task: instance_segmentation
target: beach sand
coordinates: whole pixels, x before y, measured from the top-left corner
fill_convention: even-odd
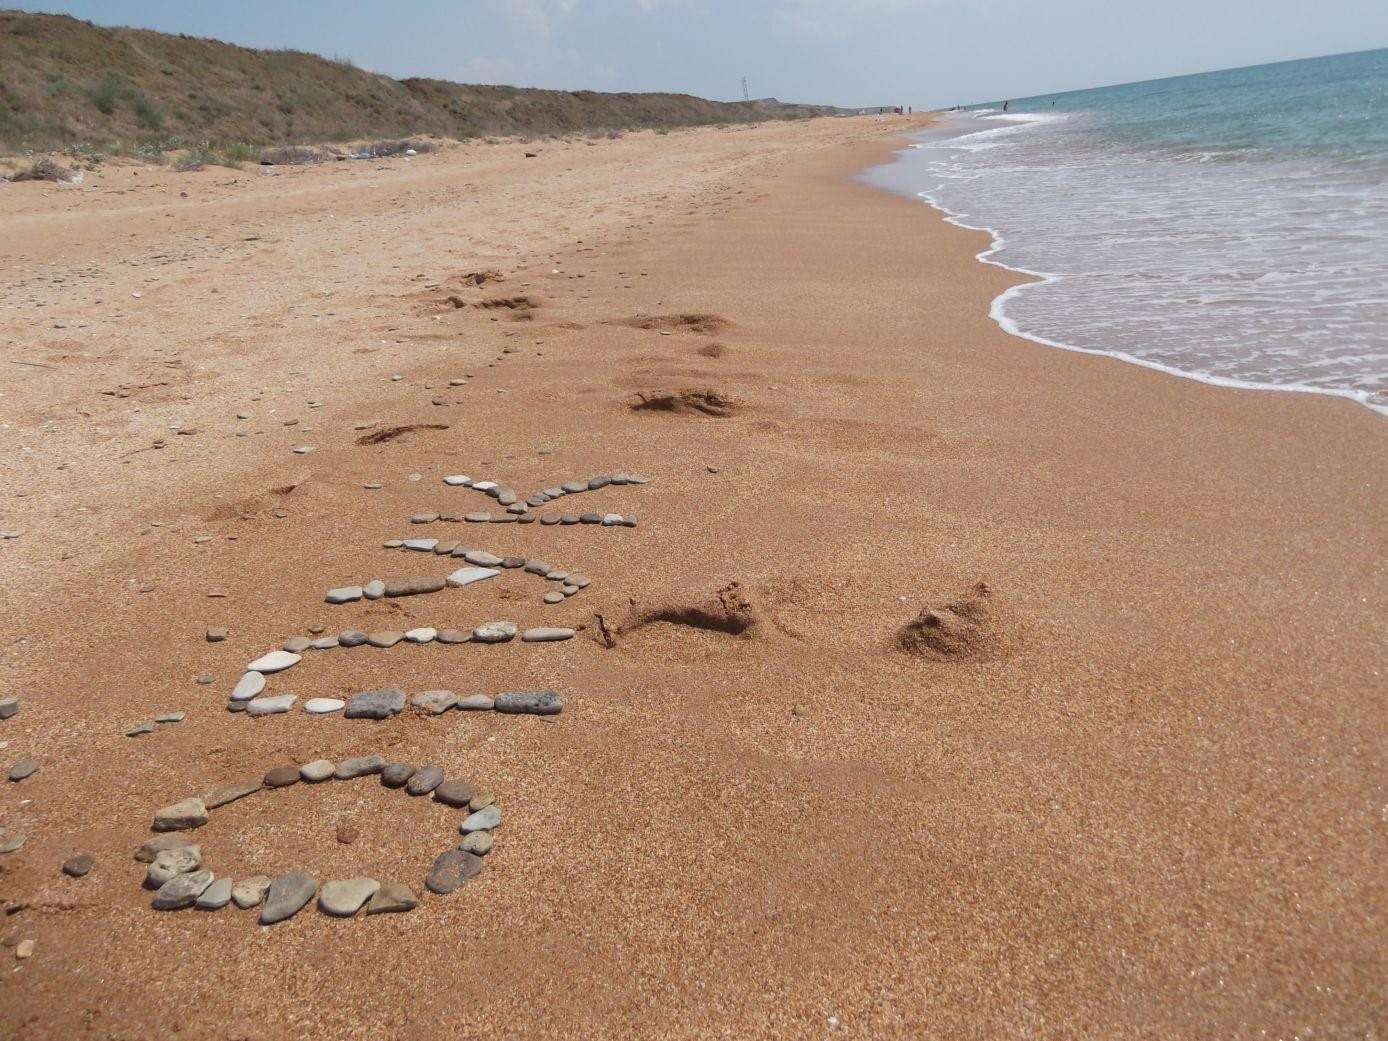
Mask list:
[[[1383,1034],[1385,820],[1385,428],[1382,418],[1343,400],[1218,388],[1008,337],[986,315],[1014,275],[973,261],[986,237],[948,226],[924,204],[851,183],[852,172],[888,158],[908,120],[852,119],[546,145],[476,144],[407,162],[178,174],[109,166],[75,189],[27,184],[0,190],[2,511],[3,687],[22,707],[0,725],[0,767],[32,755],[39,771],[0,790],[0,836],[30,835],[20,851],[0,856],[0,1035],[9,1038],[972,1038],[1351,1038]],[[264,930],[249,910],[154,912],[133,855],[158,807],[282,764],[368,753],[438,767],[495,793],[506,814],[481,876],[409,913],[336,921],[311,910]],[[455,844],[458,813],[364,780],[265,791],[222,808],[196,834],[208,870],[237,878],[292,870],[420,884],[435,855]],[[456,712],[383,721],[228,714],[224,700],[245,663],[312,626],[371,630],[470,626],[493,619],[584,628],[568,643],[314,651],[269,686],[307,698],[389,686],[471,693],[554,686],[568,702],[557,718]],[[385,539],[426,535],[582,571],[593,585],[558,606],[541,605],[542,580],[512,572],[463,591],[331,606],[328,587],[449,572],[456,563],[380,546]],[[617,470],[650,477],[555,505],[636,515],[638,527],[410,524],[412,513],[497,508],[480,494],[440,483],[451,472],[502,480],[523,491]],[[173,710],[188,718],[135,739],[124,730]],[[85,879],[63,877],[58,865],[79,851],[96,857]],[[465,288],[461,275],[489,268],[506,281]]]

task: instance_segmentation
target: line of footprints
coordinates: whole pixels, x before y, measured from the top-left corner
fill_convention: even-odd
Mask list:
[[[495,796],[460,778],[447,778],[439,767],[388,761],[379,755],[363,755],[336,763],[326,760],[275,767],[261,778],[238,780],[157,810],[152,821],[153,838],[139,846],[134,859],[148,865],[144,885],[154,892],[151,906],[157,910],[259,908],[259,923],[268,926],[294,916],[315,898],[322,913],[337,917],[407,912],[420,905],[420,897],[408,883],[360,877],[319,882],[304,870],[237,880],[210,871],[192,833],[209,822],[211,812],[234,802],[299,784],[318,785],[377,777],[380,785],[464,814],[456,828],[462,839],[437,857],[423,882],[432,894],[447,895],[481,872],[504,814]],[[470,630],[423,628],[373,633],[348,628],[334,635],[295,636],[249,664],[229,695],[228,710],[258,717],[288,713],[298,701],[293,693],[266,693],[268,679],[298,665],[309,652],[358,647],[385,649],[400,645],[437,644],[495,646],[513,642],[537,646],[573,638],[574,629],[555,627],[522,629],[505,620],[482,623]],[[552,585],[543,603],[562,603],[591,584],[587,576],[537,560],[503,556],[434,538],[387,540],[386,549],[460,559],[468,565],[447,575],[388,582],[382,579],[330,589],[325,598],[330,605],[417,595],[467,587],[512,571],[537,577]],[[401,689],[363,691],[347,699],[318,697],[305,700],[302,711],[316,716],[341,712],[350,719],[386,720],[403,712],[408,702],[420,714],[435,716],[451,711],[492,711],[503,714],[558,715],[564,708],[563,696],[552,690],[529,690],[459,696],[448,690],[421,691],[410,697]],[[465,521],[535,523],[537,515],[528,511],[562,497],[616,485],[644,485],[646,477],[618,474],[560,483],[520,500],[514,491],[497,483],[454,474],[443,479],[445,486],[483,491],[508,510],[500,516],[469,512]],[[602,528],[635,527],[635,518],[596,513],[579,515],[539,515],[540,524],[592,524]],[[458,519],[453,515],[427,512],[410,518],[416,525]]]

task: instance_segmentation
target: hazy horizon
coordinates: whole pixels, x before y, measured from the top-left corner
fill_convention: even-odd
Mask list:
[[[306,0],[290,7],[275,0],[247,0],[236,7],[191,8],[171,0],[73,0],[17,4],[15,10],[71,15],[104,26],[126,26],[215,38],[248,47],[297,49],[343,60],[398,78],[419,77],[569,90],[666,91],[729,101],[740,97],[744,74],[750,96],[854,107],[899,104],[931,109],[1034,96],[1388,47],[1388,5],[1358,0],[1337,0],[1308,17],[1300,0],[1265,0],[1260,5],[1238,1],[1170,0],[1159,9],[1094,0],[1056,0],[1048,5],[1002,0],[986,7],[933,0],[779,0],[741,7],[730,0],[612,0],[584,7],[579,0],[506,0],[486,6],[442,0],[402,0],[384,14],[377,3]]]

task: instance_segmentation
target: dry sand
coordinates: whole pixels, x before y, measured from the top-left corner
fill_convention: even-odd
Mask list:
[[[31,958],[0,948],[0,1038],[381,1038],[1350,1038],[1385,1032],[1385,429],[1382,418],[1341,400],[1220,389],[1008,338],[985,315],[1010,275],[973,262],[982,237],[947,226],[926,206],[850,183],[849,173],[886,157],[903,122],[860,119],[551,146],[525,160],[518,145],[479,145],[406,162],[188,175],[111,167],[74,190],[27,184],[0,190],[2,530],[4,689],[22,698],[20,715],[0,723],[0,766],[35,755],[39,773],[0,788],[0,834],[29,833],[27,846],[0,859],[1,940],[35,940]],[[409,914],[342,922],[309,911],[265,931],[248,911],[155,913],[132,856],[157,806],[284,763],[368,752],[439,766],[496,792],[508,814],[482,876]],[[361,781],[263,793],[218,811],[198,834],[209,869],[237,877],[306,867],[320,879],[366,874],[415,884],[451,840],[456,813]],[[307,628],[461,626],[496,618],[587,627],[568,644],[324,651],[270,683],[305,698],[389,685],[474,692],[553,684],[569,701],[555,720],[462,713],[375,723],[296,714],[253,720],[222,707],[243,663]],[[538,580],[511,574],[462,592],[336,607],[321,602],[328,586],[448,570],[380,548],[417,510],[484,509],[487,499],[439,483],[452,471],[506,479],[522,490],[621,469],[653,480],[572,500],[578,507],[637,514],[639,528],[431,525],[429,534],[581,569],[595,584],[562,606],[540,606]],[[734,636],[699,611],[735,581],[753,625]],[[454,309],[449,296],[529,295],[533,311]],[[713,391],[716,412],[629,407],[683,391]],[[358,425],[448,424],[362,447]],[[600,645],[596,621],[665,617]],[[121,731],[158,711],[189,717],[136,740]],[[86,879],[61,877],[59,863],[80,850],[97,857]],[[461,288],[460,275],[492,267],[507,276],[499,287]],[[632,317],[718,316],[646,330]],[[927,606],[935,622],[898,635]]]

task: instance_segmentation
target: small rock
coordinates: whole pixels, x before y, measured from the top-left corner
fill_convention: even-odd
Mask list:
[[[207,807],[200,798],[188,798],[162,808],[155,812],[152,824],[152,830],[158,832],[178,831],[192,829],[205,825],[208,821]]]
[[[368,916],[381,913],[398,913],[407,912],[418,906],[418,900],[411,889],[405,884],[396,882],[383,885],[371,899],[365,912]]]
[[[177,875],[163,884],[156,893],[151,904],[154,908],[160,910],[177,910],[192,906],[198,897],[210,886],[214,879],[212,872],[208,871],[197,872]]]
[[[325,599],[329,604],[341,604],[356,601],[362,598],[364,591],[361,586],[349,586],[330,589],[327,593]]]
[[[440,714],[454,707],[457,702],[457,697],[451,691],[441,690],[419,692],[411,696],[410,703],[415,708],[433,715]]]
[[[186,713],[180,711],[160,714],[153,719],[156,724],[174,724],[183,721],[186,717]]]
[[[151,733],[155,730],[155,724],[154,720],[146,720],[128,729],[124,732],[124,736],[129,737],[136,737]]]
[[[440,518],[440,514],[436,512],[425,512],[413,515],[410,519],[411,523],[416,524],[427,524],[437,522]]]
[[[246,665],[246,671],[268,674],[276,673],[297,664],[301,659],[301,655],[281,650],[274,650]]]
[[[0,720],[7,719],[12,717],[17,714],[19,707],[18,697],[13,697],[0,698]]]
[[[433,766],[426,766],[412,775],[405,787],[407,794],[415,796],[426,795],[435,790],[444,780],[444,774],[440,768]]]
[[[314,640],[310,643],[309,648],[315,650],[333,649],[340,645],[339,637],[334,636],[325,636]]]
[[[315,697],[307,700],[304,704],[304,711],[310,714],[328,714],[339,711],[345,707],[346,702],[342,699],[322,697]]]
[[[243,910],[258,906],[264,899],[272,883],[269,877],[261,875],[256,875],[236,883],[231,890],[230,897],[237,907]]]
[[[561,490],[566,493],[572,494],[582,492],[588,490],[588,482],[579,480],[572,480],[561,483]]]
[[[298,654],[309,649],[311,642],[309,639],[303,636],[295,636],[288,638],[282,646],[284,650],[293,653]]]
[[[417,768],[412,764],[404,762],[397,762],[386,766],[381,772],[381,784],[390,789],[398,789],[403,787],[415,773]]]
[[[437,545],[439,540],[434,538],[420,538],[416,539],[407,539],[403,540],[403,546],[407,549],[420,552],[432,552]]]
[[[64,874],[74,878],[81,878],[88,874],[94,865],[94,857],[89,854],[78,854],[68,859],[62,864],[61,869]]]
[[[566,598],[562,592],[556,591],[545,593],[542,599],[545,604],[552,605],[564,602]],[[538,630],[527,630],[527,636],[532,632]]]
[[[317,759],[299,767],[300,777],[305,781],[311,783],[320,783],[333,777],[336,769],[335,763],[326,759]]]
[[[229,698],[233,701],[245,701],[257,696],[265,689],[266,683],[265,677],[261,672],[250,671],[243,674],[233,688]]]
[[[596,513],[587,513],[580,515],[579,519],[582,524],[600,524],[602,521],[602,516]]]
[[[196,871],[202,866],[200,847],[194,843],[161,851],[156,856],[148,869],[145,883],[149,888],[158,889],[175,876]]]
[[[426,644],[431,642],[437,637],[438,633],[437,629],[430,627],[419,627],[406,631],[405,636],[406,641],[417,644]]]
[[[320,910],[335,917],[350,917],[356,914],[367,901],[376,894],[381,887],[376,880],[362,877],[346,880],[336,880],[325,883],[319,893],[318,902]]]
[[[338,634],[339,644],[344,647],[353,647],[363,645],[367,643],[369,639],[368,635],[364,632],[357,630],[345,630]]]
[[[503,563],[504,558],[495,555],[481,550],[470,550],[463,555],[463,559],[479,568],[486,569],[496,568]]]
[[[502,713],[513,714],[555,715],[561,712],[564,704],[562,696],[553,690],[541,690],[508,692],[498,693],[495,697],[495,710]]]
[[[483,862],[475,855],[461,850],[453,849],[441,854],[435,861],[425,881],[426,887],[432,892],[442,895],[451,893],[469,879],[476,876],[483,868]]]
[[[438,577],[424,577],[398,582],[386,583],[384,591],[385,598],[394,598],[438,592],[446,587],[446,579]]]
[[[570,628],[554,627],[540,627],[525,630],[521,637],[523,642],[529,643],[540,642],[553,642],[571,639],[575,634],[575,630]],[[562,593],[553,593],[546,596],[546,602],[562,602],[564,598]],[[557,596],[559,601],[550,601],[550,596]]]
[[[471,478],[465,475],[448,475],[443,478],[443,482],[447,485],[452,486],[468,486],[472,484]]]
[[[0,841],[0,854],[6,854],[15,852],[23,846],[27,840],[27,835],[21,834],[16,834]]]
[[[227,638],[228,632],[227,628],[208,628],[205,635],[206,641],[210,643],[224,642]]]
[[[265,788],[286,788],[293,784],[298,784],[298,767],[291,762],[284,766],[278,766],[265,774]]]
[[[474,795],[474,790],[468,782],[460,779],[449,779],[438,785],[433,791],[433,798],[444,805],[455,808],[461,808],[467,806]]]
[[[194,905],[197,909],[209,911],[218,910],[226,906],[231,900],[234,886],[232,878],[217,878],[196,898]]]
[[[493,568],[481,567],[471,567],[459,569],[448,576],[446,580],[448,586],[460,588],[476,582],[494,577],[501,572]]]
[[[437,642],[452,645],[470,642],[471,635],[455,629],[446,629],[438,631]]]
[[[487,512],[470,512],[464,515],[464,521],[471,523],[487,523],[491,521],[491,515]]]
[[[457,849],[479,856],[484,856],[491,850],[493,843],[492,837],[488,831],[477,831],[464,836]]]
[[[461,710],[469,711],[490,710],[494,709],[494,700],[490,695],[482,694],[474,694],[457,699],[457,707]]]
[[[471,811],[475,812],[490,806],[494,804],[496,800],[494,795],[489,792],[477,792],[469,802],[468,806]]]
[[[25,758],[17,761],[12,765],[8,773],[8,779],[12,782],[19,782],[33,775],[38,770],[40,763],[34,758]]]
[[[134,858],[138,863],[153,863],[162,852],[196,845],[191,838],[185,835],[174,833],[166,833],[154,837],[143,844],[136,850]]]
[[[342,822],[336,827],[335,836],[337,841],[342,844],[351,844],[355,842],[359,836],[358,829],[349,823]]]
[[[473,641],[481,643],[495,643],[506,642],[512,639],[519,629],[514,623],[507,621],[498,621],[483,624],[474,629],[472,635]]]
[[[257,698],[246,703],[246,712],[252,716],[261,716],[286,713],[291,709],[297,700],[297,696],[293,694],[284,694],[275,696]]]
[[[339,764],[335,774],[337,779],[350,779],[371,774],[379,774],[386,765],[385,761],[380,755],[369,755],[346,759]]]
[[[205,794],[201,798],[207,809],[215,809],[261,790],[263,782],[259,779],[249,779],[213,790]]]
[[[371,646],[383,649],[391,648],[402,640],[404,636],[403,632],[397,631],[383,631],[370,634],[367,641]]]
[[[32,956],[36,948],[36,941],[31,938],[26,938],[17,944],[15,950],[16,958],[20,960],[25,960]]]
[[[316,880],[306,872],[296,870],[280,876],[271,883],[261,910],[259,920],[262,925],[274,924],[292,917],[312,899],[317,890]]]
[[[494,803],[489,806],[470,814],[459,826],[460,833],[467,834],[478,831],[489,831],[499,826],[502,821],[502,815],[501,808]]]
[[[379,600],[385,596],[386,585],[384,581],[380,580],[374,580],[363,586],[363,593],[367,600]]]
[[[382,720],[401,712],[405,705],[406,698],[403,691],[396,689],[386,689],[359,693],[353,696],[346,706],[345,717],[351,719],[362,718]]]

